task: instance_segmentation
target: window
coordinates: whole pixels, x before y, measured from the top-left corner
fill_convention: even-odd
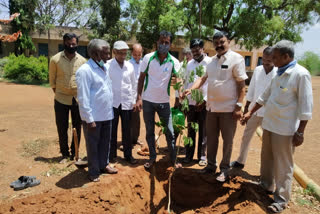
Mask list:
[[[38,54],[39,56],[43,55],[44,56],[48,56],[48,44],[46,43],[39,43],[38,46]]]
[[[77,52],[81,55],[86,58],[89,58],[89,56],[87,52],[87,46],[78,46]],[[58,47],[58,51],[60,52],[64,50],[64,46],[63,44],[59,44]]]
[[[258,59],[257,66],[263,65],[262,64],[262,57],[258,57]]]
[[[251,56],[245,56],[245,65],[246,67],[250,67],[251,65]]]

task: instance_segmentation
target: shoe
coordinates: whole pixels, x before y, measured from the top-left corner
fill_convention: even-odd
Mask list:
[[[126,160],[126,161],[131,164],[136,164],[137,162],[136,158],[135,160],[132,156],[124,159]]]
[[[103,173],[111,174],[115,174],[119,171],[118,170],[114,168],[109,165],[107,166],[103,169],[100,170],[102,174]]]
[[[147,170],[148,170],[155,164],[156,160],[149,160],[144,164],[144,168]]]
[[[225,172],[221,172],[220,175],[215,179],[218,181],[223,183],[224,182],[227,180],[227,174]]]
[[[184,158],[183,161],[183,163],[188,164],[192,162],[192,159],[186,158]]]
[[[100,180],[100,178],[98,177],[90,177],[89,175],[88,179],[92,182],[99,182]]]
[[[230,166],[233,168],[243,169],[244,168],[244,164],[242,164],[236,161],[232,161],[234,162],[231,162]]]
[[[207,161],[205,160],[200,160],[198,164],[200,165],[198,166],[206,166],[207,165]]]
[[[215,173],[215,170],[211,168],[207,167],[204,168],[200,170],[200,174],[206,174]]]
[[[271,205],[267,207],[268,210],[273,213],[280,213],[285,209],[285,205],[282,205],[278,203],[272,203]]]

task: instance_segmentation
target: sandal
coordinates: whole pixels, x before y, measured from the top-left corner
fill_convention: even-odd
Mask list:
[[[91,182],[99,182],[100,180],[100,178],[98,177],[94,178],[92,177],[88,177]]]
[[[269,211],[273,212],[274,213],[281,213],[284,209],[284,208],[281,204],[277,203],[272,203],[271,205],[267,207]]]
[[[154,165],[155,161],[156,160],[151,160],[147,161],[144,165],[145,169],[149,170],[147,169],[149,169]]]
[[[35,180],[37,179],[33,176],[23,176],[23,178],[21,180],[19,179],[20,182],[18,182],[13,185],[13,187],[15,191],[22,190],[26,188],[36,186],[40,184],[40,180]]]
[[[200,160],[198,164],[200,165],[198,166],[206,166],[207,165],[207,161],[205,160]]]
[[[28,179],[28,178],[32,179],[36,179],[36,177],[34,176],[21,176],[17,179],[19,180],[13,181],[10,185],[10,187],[13,188],[17,185],[18,185],[23,182],[23,181]]]

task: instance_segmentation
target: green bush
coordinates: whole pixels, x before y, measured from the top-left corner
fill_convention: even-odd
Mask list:
[[[8,57],[8,61],[6,64],[4,68],[4,77],[8,79],[24,83],[43,83],[48,82],[48,61],[46,57],[42,56],[41,56],[37,58],[32,56],[30,57],[25,57],[24,55],[20,55],[17,57],[13,54],[12,54]]]
[[[0,60],[0,78],[2,78],[4,74],[4,67],[8,61],[8,58],[6,57],[2,58]]]

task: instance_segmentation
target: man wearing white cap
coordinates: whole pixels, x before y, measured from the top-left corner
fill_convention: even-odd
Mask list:
[[[119,116],[121,117],[122,140],[124,155],[125,160],[130,163],[134,164],[138,162],[132,156],[132,145],[130,135],[130,126],[132,110],[135,105],[136,80],[133,66],[130,62],[125,60],[127,55],[127,52],[129,48],[127,44],[123,41],[118,41],[114,43],[113,52],[116,57],[106,63],[109,68],[109,74],[112,81],[113,99],[113,104],[114,118],[112,124],[112,133],[110,153],[110,160],[114,162],[117,155],[117,132],[118,128]]]

